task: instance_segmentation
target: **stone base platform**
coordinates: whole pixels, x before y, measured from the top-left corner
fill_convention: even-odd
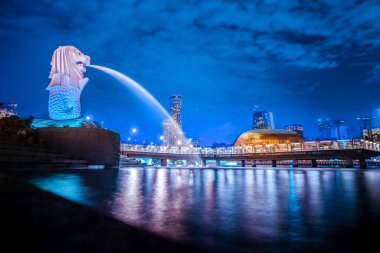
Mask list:
[[[118,168],[120,155],[120,138],[119,134],[105,129],[93,128],[71,128],[67,127],[61,128],[51,127],[53,128],[39,128],[34,130],[33,134],[36,139],[41,140],[44,146],[58,152],[71,155],[74,159],[82,159],[87,161],[89,165],[103,165],[107,168]]]

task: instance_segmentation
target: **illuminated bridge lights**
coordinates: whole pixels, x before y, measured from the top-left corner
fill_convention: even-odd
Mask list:
[[[376,151],[380,151],[380,143],[358,139],[353,140],[325,141],[312,141],[283,144],[269,144],[246,146],[235,146],[223,148],[204,148],[188,146],[180,147],[173,147],[149,145],[148,146],[140,145],[134,145],[122,143],[121,146],[121,151],[133,151],[138,152],[159,153],[182,154],[234,154],[267,153],[288,152],[334,150],[364,149]]]

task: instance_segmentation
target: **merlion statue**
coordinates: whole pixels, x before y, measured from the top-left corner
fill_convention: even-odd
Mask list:
[[[51,119],[56,120],[64,120],[80,118],[81,116],[81,111],[80,96],[83,89],[86,85],[89,79],[84,77],[84,73],[86,70],[86,66],[90,64],[90,57],[83,54],[80,50],[73,46],[61,46],[54,51],[51,63],[51,68],[49,78],[51,78],[51,82],[46,89],[49,91],[49,114]]]

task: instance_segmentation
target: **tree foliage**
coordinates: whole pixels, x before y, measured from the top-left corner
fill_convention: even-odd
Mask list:
[[[4,117],[0,118],[0,134],[5,135],[14,135],[18,133],[19,133],[19,131],[25,130],[31,128],[31,124],[34,118],[34,117],[25,118],[21,118],[17,116],[11,116],[9,117]]]

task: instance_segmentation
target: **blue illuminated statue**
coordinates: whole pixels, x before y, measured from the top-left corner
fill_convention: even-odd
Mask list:
[[[81,111],[80,96],[82,91],[89,79],[84,77],[84,73],[86,70],[86,66],[90,64],[90,57],[85,55],[79,50],[72,46],[61,46],[55,50],[52,58],[50,75],[51,81],[48,87],[46,88],[49,92],[49,115],[52,120],[67,120],[76,119],[81,117]]]

